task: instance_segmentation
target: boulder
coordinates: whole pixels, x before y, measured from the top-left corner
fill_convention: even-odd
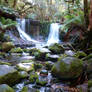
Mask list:
[[[83,61],[74,57],[66,57],[60,60],[53,66],[51,71],[53,76],[55,76],[59,78],[59,79],[68,80],[75,79],[79,77],[80,75],[81,73],[82,75],[83,69]]]
[[[54,54],[60,54],[64,53],[65,50],[64,50],[63,46],[57,43],[54,44],[48,47],[50,51]]]
[[[6,52],[10,51],[13,47],[14,49],[14,44],[11,42],[5,42],[3,43],[2,44],[2,51]]]
[[[6,84],[2,84],[1,86],[0,84],[0,92],[15,92],[13,88],[12,88]]]
[[[13,85],[19,82],[21,77],[19,72],[12,66],[6,65],[0,65],[0,84],[4,84]]]

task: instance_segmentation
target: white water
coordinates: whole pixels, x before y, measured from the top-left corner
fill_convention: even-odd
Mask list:
[[[60,42],[59,37],[59,31],[60,25],[57,23],[52,23],[50,27],[50,32],[48,38],[47,45],[50,45],[54,43],[59,43]]]
[[[34,40],[26,33],[26,29],[25,25],[26,23],[25,19],[17,19],[18,25],[16,26],[20,35],[21,38],[26,41],[31,41],[35,43],[38,43],[38,41]]]

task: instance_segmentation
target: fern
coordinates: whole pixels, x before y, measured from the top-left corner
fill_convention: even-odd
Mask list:
[[[84,24],[84,13],[81,11],[80,11],[75,14],[67,15],[63,18],[65,18],[64,24],[61,29],[64,30],[68,29],[73,25],[71,24],[79,25],[83,26]]]
[[[17,22],[13,21],[10,19],[6,19],[3,17],[1,17],[0,20],[0,26],[2,29],[6,29],[10,27],[18,25],[17,24]]]

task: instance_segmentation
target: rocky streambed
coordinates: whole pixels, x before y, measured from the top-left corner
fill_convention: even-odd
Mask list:
[[[87,54],[82,51],[74,51],[74,50],[70,45],[64,44],[54,44],[50,46],[46,46],[42,48],[38,48],[34,47],[30,48],[24,48],[12,46],[8,43],[4,43],[2,46],[2,49],[0,53],[0,92],[89,92],[87,91],[91,92],[92,80],[92,73],[91,75],[92,69],[91,67],[92,63],[92,54],[87,55]]]

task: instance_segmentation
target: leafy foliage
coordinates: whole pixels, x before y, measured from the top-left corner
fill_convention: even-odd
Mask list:
[[[17,23],[16,22],[11,20],[12,19],[6,19],[3,17],[1,17],[0,20],[0,26],[2,29],[6,29],[12,26],[15,26]]]

